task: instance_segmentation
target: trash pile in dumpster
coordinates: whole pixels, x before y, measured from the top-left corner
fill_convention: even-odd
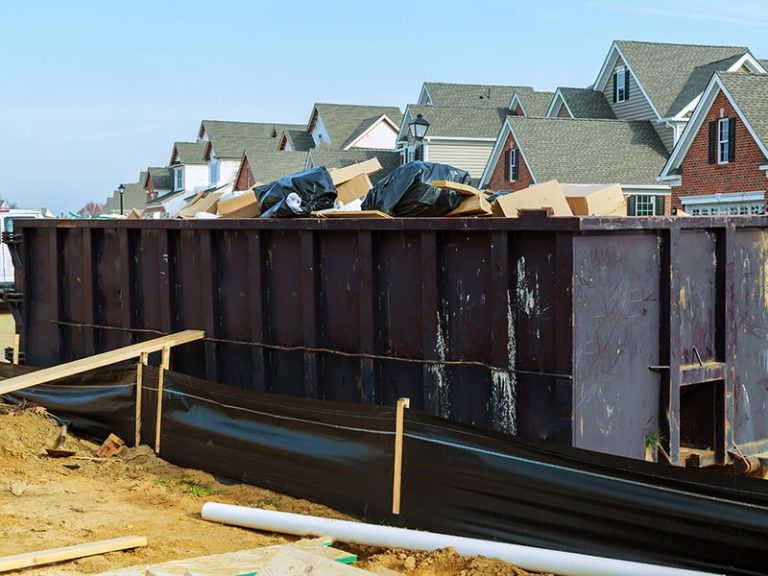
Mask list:
[[[377,158],[336,169],[320,167],[285,176],[268,184],[258,183],[246,191],[213,191],[197,196],[178,216],[182,218],[210,219],[219,218],[371,218],[428,217],[494,217],[517,218],[521,209],[548,209],[553,216],[627,216],[626,200],[619,185],[566,184],[553,180],[515,191],[508,190],[494,191],[478,189],[471,185],[470,173],[449,165],[419,161],[403,164],[373,184],[369,176],[382,169]]]

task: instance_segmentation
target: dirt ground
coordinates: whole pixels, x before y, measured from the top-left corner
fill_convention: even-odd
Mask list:
[[[15,572],[27,576],[88,574],[135,565],[214,554],[289,542],[287,537],[208,522],[201,519],[200,510],[205,501],[214,501],[338,518],[346,516],[328,508],[248,485],[224,485],[205,472],[176,467],[157,458],[150,448],[127,449],[118,456],[108,459],[95,459],[96,444],[68,435],[64,449],[77,451],[75,456],[57,459],[46,457],[45,448],[53,447],[60,429],[42,408],[31,406],[21,408],[0,403],[0,556],[4,556],[130,535],[143,535],[149,539],[146,547]],[[337,542],[336,547],[359,554],[358,568],[382,566],[409,576],[527,576],[531,574],[504,562],[482,558],[463,558],[450,549],[426,553],[358,547]]]

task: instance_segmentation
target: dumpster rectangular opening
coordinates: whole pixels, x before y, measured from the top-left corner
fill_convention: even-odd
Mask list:
[[[681,448],[689,448],[698,450],[715,451],[723,424],[720,414],[719,407],[724,400],[724,386],[723,381],[708,382],[688,385],[681,388],[680,403],[680,442]]]

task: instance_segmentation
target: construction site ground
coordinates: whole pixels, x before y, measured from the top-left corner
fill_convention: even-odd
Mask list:
[[[130,535],[147,536],[148,545],[131,551],[117,552],[16,572],[27,576],[89,574],[125,567],[248,549],[291,542],[294,538],[207,522],[200,518],[203,502],[212,501],[338,518],[346,517],[330,508],[249,485],[223,483],[204,472],[176,467],[158,458],[150,447],[127,448],[116,457],[105,459],[94,457],[99,444],[68,435],[64,449],[77,452],[69,458],[49,458],[44,449],[53,447],[59,434],[59,426],[40,406],[21,407],[0,403],[0,542],[0,557]],[[411,576],[526,576],[530,573],[503,562],[484,558],[464,558],[449,549],[426,553],[379,549],[336,543],[336,547],[358,554],[360,568],[385,567]]]

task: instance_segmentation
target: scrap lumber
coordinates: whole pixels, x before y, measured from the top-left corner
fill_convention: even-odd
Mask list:
[[[259,216],[261,212],[257,196],[251,189],[233,197],[218,201],[217,214],[224,218],[251,218]]]
[[[347,565],[339,563],[309,551],[294,546],[285,546],[267,562],[265,566],[258,572],[259,576],[304,576],[308,575],[317,576],[359,576],[370,575],[370,572]]]
[[[340,184],[336,185],[337,195],[340,201],[344,204],[348,204],[367,195],[368,191],[373,187],[370,178],[368,174],[359,174],[349,180]]]
[[[458,207],[448,214],[449,217],[466,216],[489,216],[493,214],[491,204],[480,194],[477,195],[467,196]]]
[[[378,210],[360,210],[356,211],[348,210],[347,211],[341,210],[333,210],[329,211],[315,212],[312,215],[321,218],[346,218],[369,219],[373,218],[390,219],[395,219],[391,216]]]
[[[470,185],[444,180],[437,180],[432,182],[432,186],[443,189],[457,192],[467,196],[480,195],[484,196],[484,192]]]
[[[392,509],[392,514],[400,515],[402,473],[403,440],[404,426],[404,410],[410,407],[410,402],[409,398],[398,398],[396,406],[396,423],[395,438],[393,484]]]
[[[211,192],[204,196],[189,204],[178,213],[178,217],[191,219],[194,218],[197,212],[204,212],[215,213],[219,199],[223,192]]]
[[[59,379],[140,357],[142,353],[151,353],[160,351],[164,349],[203,339],[205,334],[203,330],[185,330],[179,332],[87,357],[81,359],[17,376],[0,381],[0,395],[6,394]]]
[[[139,565],[100,573],[96,576],[147,576],[151,574],[158,576],[185,576],[189,574],[203,574],[207,576],[232,576],[236,574],[251,574],[255,572],[261,574],[264,567],[275,555],[288,545],[276,545],[227,553],[169,561],[155,564]],[[316,539],[309,539],[295,542],[290,544],[292,548],[306,550],[329,561],[342,565],[352,563],[357,560],[356,555],[328,546]]]
[[[357,163],[341,168],[332,168],[329,171],[333,184],[338,187],[339,185],[349,181],[359,175],[369,175],[383,169],[378,159],[374,157],[363,162]]]
[[[562,183],[561,188],[574,215],[627,215],[626,208],[626,199],[619,184],[604,185],[600,184],[568,184]]]
[[[517,218],[520,210],[552,208],[552,216],[573,216],[572,211],[557,180],[551,180],[497,198],[492,205],[493,215],[498,217]]]
[[[0,558],[0,572],[8,571],[49,564],[117,551],[145,546],[148,542],[145,536],[129,536],[124,537],[38,551]]]

